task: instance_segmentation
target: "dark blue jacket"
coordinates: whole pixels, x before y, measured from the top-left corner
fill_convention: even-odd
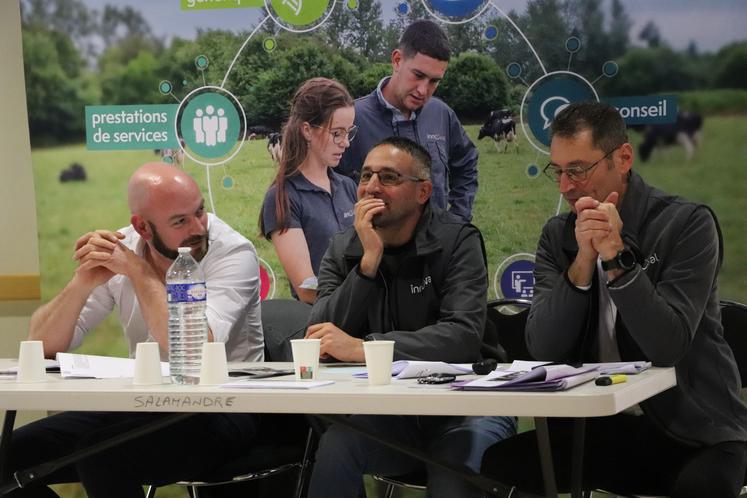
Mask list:
[[[449,211],[465,221],[470,221],[472,217],[472,208],[478,185],[478,174],[477,169],[478,151],[467,135],[453,110],[438,98],[431,97],[417,113],[416,120],[392,122],[392,112],[379,100],[376,89],[370,94],[355,101],[355,123],[359,128],[357,135],[343,156],[337,171],[356,179],[366,156],[373,146],[385,138],[395,135],[410,138],[426,148],[430,154],[432,162],[432,181],[434,187],[431,202],[436,206]]]

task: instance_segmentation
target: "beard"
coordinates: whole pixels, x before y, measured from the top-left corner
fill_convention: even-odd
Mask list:
[[[153,233],[152,243],[157,252],[163,256],[171,260],[175,260],[178,256],[178,250],[170,248],[165,244],[154,224],[148,221]],[[179,247],[190,247],[194,244],[199,242],[203,244],[201,247],[192,249],[192,257],[198,262],[202,260],[207,253],[208,245],[208,240],[207,235],[195,236],[191,237],[181,242]]]

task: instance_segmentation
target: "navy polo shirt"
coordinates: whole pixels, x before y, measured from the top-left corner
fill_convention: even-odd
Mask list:
[[[288,228],[302,228],[310,254],[312,271],[317,275],[322,258],[333,235],[354,223],[354,205],[357,199],[357,186],[353,180],[346,176],[337,173],[331,168],[327,168],[330,181],[331,193],[312,183],[300,172],[286,180],[286,191],[288,195],[290,211],[287,221]],[[271,233],[278,229],[275,210],[276,186],[273,185],[266,194],[263,205],[264,236],[269,239]]]

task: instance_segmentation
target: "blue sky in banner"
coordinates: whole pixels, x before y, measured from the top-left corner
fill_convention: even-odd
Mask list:
[[[634,23],[631,32],[632,43],[639,43],[635,38],[647,21],[653,20],[659,28],[663,38],[676,50],[684,49],[694,38],[700,51],[715,51],[725,44],[747,38],[747,0],[623,0],[624,7]],[[203,10],[196,12],[181,12],[178,0],[82,0],[86,5],[101,10],[106,4],[129,5],[142,12],[157,35],[169,38],[176,36],[191,39],[195,37],[198,29],[226,29],[236,31],[245,30],[257,22],[260,9]],[[528,0],[492,0],[504,11],[514,10],[524,12]],[[381,0],[385,19],[393,16],[394,7],[401,0]],[[604,5],[608,7],[611,2],[605,0]]]

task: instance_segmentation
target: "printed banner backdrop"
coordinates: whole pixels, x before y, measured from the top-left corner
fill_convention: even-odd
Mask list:
[[[264,194],[277,169],[266,147],[269,133],[280,132],[293,91],[307,78],[321,75],[338,79],[357,97],[370,93],[391,70],[390,55],[403,28],[416,18],[434,18],[448,31],[453,53],[446,75],[435,95],[452,106],[480,151],[479,182],[473,222],[484,233],[491,275],[513,254],[533,254],[544,222],[567,207],[542,171],[548,160],[548,127],[555,114],[570,102],[587,98],[605,101],[617,107],[630,126],[630,139],[639,154],[634,168],[659,187],[711,205],[719,216],[727,246],[720,286],[723,297],[747,302],[747,244],[742,213],[747,212],[747,199],[739,187],[745,155],[743,130],[747,128],[747,42],[747,3],[724,0],[695,3],[682,10],[677,0],[609,2],[566,2],[538,13],[526,0],[447,0],[160,0],[51,0],[47,3],[22,0],[25,71],[38,209],[44,300],[59,292],[75,268],[69,249],[80,234],[96,228],[116,229],[129,223],[125,186],[130,173],[141,163],[160,159],[185,169],[201,183],[208,208],[255,242],[259,253],[277,277],[277,295],[289,296],[287,279],[270,243],[258,235],[257,219]],[[491,294],[532,297],[531,261],[520,260],[492,285]],[[514,122],[519,140],[511,144],[477,136],[491,115]],[[64,3],[75,4],[75,9],[55,10]]]

